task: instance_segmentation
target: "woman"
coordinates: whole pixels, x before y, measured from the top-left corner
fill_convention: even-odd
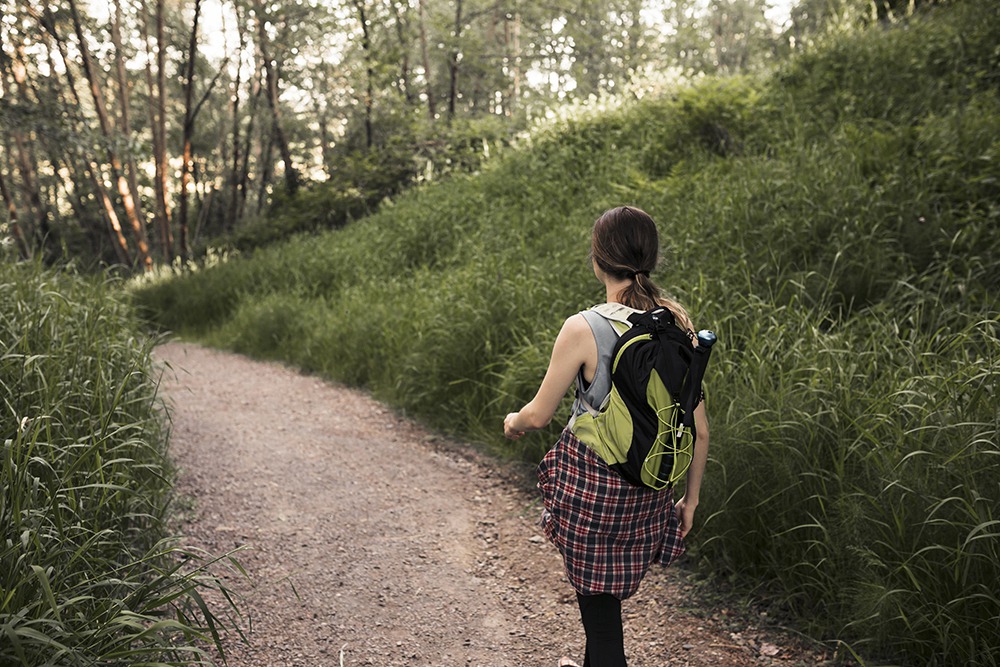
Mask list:
[[[548,536],[562,554],[568,577],[576,591],[587,641],[584,667],[625,667],[621,601],[632,595],[652,563],[668,564],[683,552],[683,540],[692,527],[708,451],[708,427],[703,400],[694,411],[697,437],[683,497],[673,506],[671,491],[630,485],[609,467],[567,427],[537,469],[544,507],[542,523]],[[600,406],[610,391],[611,350],[618,336],[608,321],[592,310],[569,316],[557,336],[548,368],[536,396],[519,411],[506,415],[503,432],[510,439],[518,439],[526,432],[547,426],[566,391],[575,381],[577,391],[571,421],[586,410],[586,404]],[[606,211],[594,224],[591,248],[594,274],[605,285],[607,301],[645,312],[661,304],[673,312],[678,325],[692,333],[691,319],[679,304],[663,296],[648,275],[657,266],[659,241],[655,222],[639,208],[624,206]],[[563,657],[559,665],[577,664]]]

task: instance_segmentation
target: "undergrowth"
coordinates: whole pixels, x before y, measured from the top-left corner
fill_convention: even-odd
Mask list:
[[[158,380],[150,356],[154,340],[139,333],[140,327],[116,286],[43,270],[36,265],[0,264],[0,444],[0,665],[180,665],[212,663],[207,649],[221,623],[201,595],[207,589],[224,590],[220,581],[209,574],[214,558],[179,546],[166,529],[172,473],[166,454],[164,419],[157,397]]]

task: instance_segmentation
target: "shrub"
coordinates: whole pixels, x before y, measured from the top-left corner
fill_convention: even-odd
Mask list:
[[[43,271],[37,266],[0,263],[0,382],[5,399],[0,414],[0,624],[0,663],[7,665],[73,665],[154,663],[160,661],[209,663],[204,647],[219,622],[200,597],[203,589],[220,585],[204,573],[204,555],[182,550],[165,530],[172,472],[166,456],[166,435],[156,395],[157,379],[150,356],[153,340],[138,333],[138,323],[118,297],[116,287]]]

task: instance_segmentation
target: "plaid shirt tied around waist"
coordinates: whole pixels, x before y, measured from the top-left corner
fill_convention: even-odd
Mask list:
[[[537,471],[544,508],[541,524],[548,537],[562,554],[568,578],[575,590],[583,596],[607,593],[625,600],[635,593],[645,573],[653,563],[668,565],[683,553],[685,549],[670,490],[659,491],[630,484],[607,466],[595,453],[576,438],[567,428],[539,465]]]

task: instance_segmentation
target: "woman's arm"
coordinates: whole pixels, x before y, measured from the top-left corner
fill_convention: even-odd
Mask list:
[[[541,429],[550,422],[567,390],[586,361],[589,353],[596,357],[596,345],[589,325],[582,315],[577,314],[567,319],[563,325],[555,341],[549,365],[543,380],[534,398],[519,411],[508,414],[504,421],[504,435],[510,439],[517,439],[527,431]]]
[[[676,504],[682,537],[686,536],[692,527],[695,510],[697,508],[702,480],[707,463],[709,443],[709,428],[704,400],[695,409],[695,425],[697,434],[692,462],[687,472],[685,494]]]

